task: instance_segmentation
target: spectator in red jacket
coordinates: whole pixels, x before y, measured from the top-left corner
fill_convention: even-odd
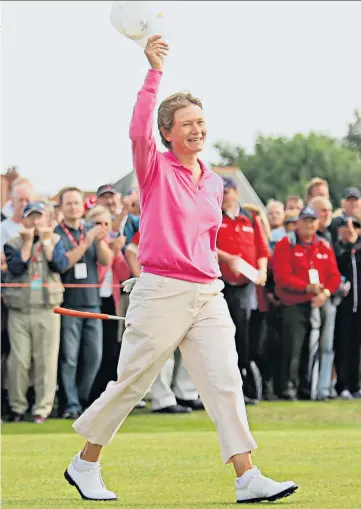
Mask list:
[[[309,385],[307,373],[308,367],[308,342],[311,329],[311,319],[313,310],[320,309],[321,325],[324,317],[323,307],[331,295],[335,293],[341,283],[341,278],[332,246],[325,240],[315,235],[319,227],[318,215],[313,208],[307,206],[301,211],[297,224],[296,230],[276,244],[273,257],[273,270],[276,287],[276,293],[284,305],[282,312],[282,336],[280,386],[280,396],[284,399],[295,399],[297,394],[301,397],[306,397],[309,393]]]
[[[229,308],[231,316],[236,328],[235,338],[238,357],[238,364],[244,380],[244,391],[246,403],[256,403],[252,389],[249,352],[249,322],[251,311],[257,308],[255,285],[248,280],[238,269],[236,263],[238,258],[242,258],[251,265],[259,270],[257,285],[265,286],[267,276],[267,265],[270,254],[266,237],[264,233],[259,219],[256,214],[240,207],[238,199],[237,185],[233,180],[226,178],[224,182],[224,195],[222,207],[223,213],[222,223],[217,238],[217,249],[222,278],[225,284],[223,292]]]

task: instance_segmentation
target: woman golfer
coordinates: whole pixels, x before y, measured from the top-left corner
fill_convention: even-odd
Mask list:
[[[140,190],[142,214],[139,260],[143,270],[131,293],[118,367],[118,381],[109,383],[102,395],[72,424],[75,431],[87,440],[83,450],[76,455],[65,472],[65,477],[71,485],[75,486],[83,498],[94,500],[116,500],[116,495],[105,487],[101,474],[99,458],[102,447],[109,444],[126,417],[147,392],[165,362],[178,346],[207,411],[217,430],[224,463],[233,463],[237,477],[235,483],[237,502],[273,500],[292,494],[298,487],[292,482],[276,482],[261,475],[260,471],[252,464],[251,451],[257,447],[249,429],[243,397],[241,376],[238,368],[234,337],[235,329],[222,293],[223,286],[216,256],[216,235],[221,222],[221,208],[223,192],[223,181],[197,158],[205,143],[207,131],[200,100],[187,93],[178,93],[164,100],[158,109],[158,126],[162,141],[169,151],[162,153],[157,151],[152,129],[158,90],[162,76],[163,60],[168,51],[168,45],[157,35],[149,39],[145,52],[151,66],[135,105],[130,130],[134,162]]]

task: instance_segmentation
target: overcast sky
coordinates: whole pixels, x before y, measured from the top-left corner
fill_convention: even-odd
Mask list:
[[[355,107],[361,107],[361,2],[333,1],[286,2],[200,2],[156,2],[164,12],[170,37],[170,51],[159,98],[186,88],[203,100],[209,129],[208,146],[202,156],[206,162],[217,161],[211,144],[222,139],[241,144],[250,149],[257,132],[287,135],[314,130],[340,136],[344,134]],[[53,193],[65,185],[76,185],[90,191],[103,183],[117,180],[131,169],[132,163],[128,133],[130,117],[137,93],[143,82],[148,66],[142,49],[116,31],[109,21],[112,2],[104,1],[2,1],[2,170],[13,164],[18,166],[21,174],[32,179],[41,193]]]

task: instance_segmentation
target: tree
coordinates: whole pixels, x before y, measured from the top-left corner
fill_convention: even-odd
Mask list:
[[[354,111],[355,121],[348,124],[348,132],[343,141],[345,145],[354,149],[357,150],[361,157],[361,117],[359,112],[357,109]]]
[[[284,201],[289,194],[298,194],[304,196],[307,183],[314,177],[325,178],[329,183],[331,198],[335,206],[338,206],[343,189],[349,185],[358,185],[361,181],[361,160],[357,151],[345,145],[340,141],[331,137],[317,134],[312,132],[307,135],[297,134],[291,138],[281,137],[276,138],[259,135],[256,141],[253,153],[249,154],[241,147],[219,142],[214,146],[218,151],[220,159],[216,166],[235,166],[239,167],[264,203],[273,197]]]

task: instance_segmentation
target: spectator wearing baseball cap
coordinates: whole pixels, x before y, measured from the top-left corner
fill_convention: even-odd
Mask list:
[[[228,192],[228,190],[232,189],[236,191],[237,191],[237,185],[234,179],[226,177],[223,177],[222,179],[225,193],[226,192]]]
[[[342,225],[343,219],[341,218],[352,216],[357,216],[361,214],[361,193],[359,187],[346,187],[343,193],[341,201],[342,212],[339,216],[334,218],[329,228],[332,236],[332,240],[334,244],[338,241],[338,228]]]
[[[65,272],[69,265],[64,245],[60,237],[49,225],[46,206],[41,202],[30,202],[24,208],[22,215],[22,229],[19,235],[9,240],[4,247],[8,271],[8,283],[14,283],[18,285],[4,289],[9,315],[10,354],[8,360],[8,389],[11,412],[7,420],[17,422],[23,420],[28,408],[27,392],[29,385],[29,372],[33,360],[34,368],[35,403],[32,409],[34,423],[43,423],[51,412],[54,402],[57,380],[57,370],[60,335],[60,316],[53,314],[53,308],[63,302],[63,288],[59,274]]]
[[[267,266],[270,253],[267,240],[258,217],[254,212],[250,212],[239,205],[237,185],[233,179],[223,177],[224,193],[222,208],[222,223],[218,232],[217,241],[217,249],[220,268],[225,286],[223,291],[231,316],[236,328],[235,339],[238,356],[238,365],[244,380],[244,391],[246,403],[256,403],[253,387],[253,371],[251,367],[249,353],[249,310],[257,308],[256,290],[254,284],[240,272],[237,266],[237,259],[241,257],[259,271],[257,284],[264,286],[267,279]]]
[[[310,387],[308,377],[308,356],[303,355],[308,349],[309,336],[311,331],[311,317],[314,309],[320,309],[321,324],[324,318],[323,308],[326,302],[339,287],[341,280],[332,246],[326,241],[316,236],[319,225],[318,213],[311,206],[306,206],[300,213],[295,232],[291,233],[276,244],[273,257],[273,270],[276,287],[275,291],[283,304],[282,315],[280,392],[279,396],[285,399],[291,399],[310,396]]]
[[[139,218],[130,213],[132,198],[133,195],[126,197],[122,200],[121,194],[114,188],[112,184],[106,184],[99,187],[96,194],[97,198],[96,203],[105,207],[109,210],[112,216],[112,229],[114,232],[118,232],[126,237],[126,242],[125,247],[129,244],[136,233],[139,229]]]
[[[101,206],[106,207],[113,216],[121,212],[121,196],[115,188],[110,184],[104,184],[106,185],[101,185],[98,189],[96,193],[96,204]]]

